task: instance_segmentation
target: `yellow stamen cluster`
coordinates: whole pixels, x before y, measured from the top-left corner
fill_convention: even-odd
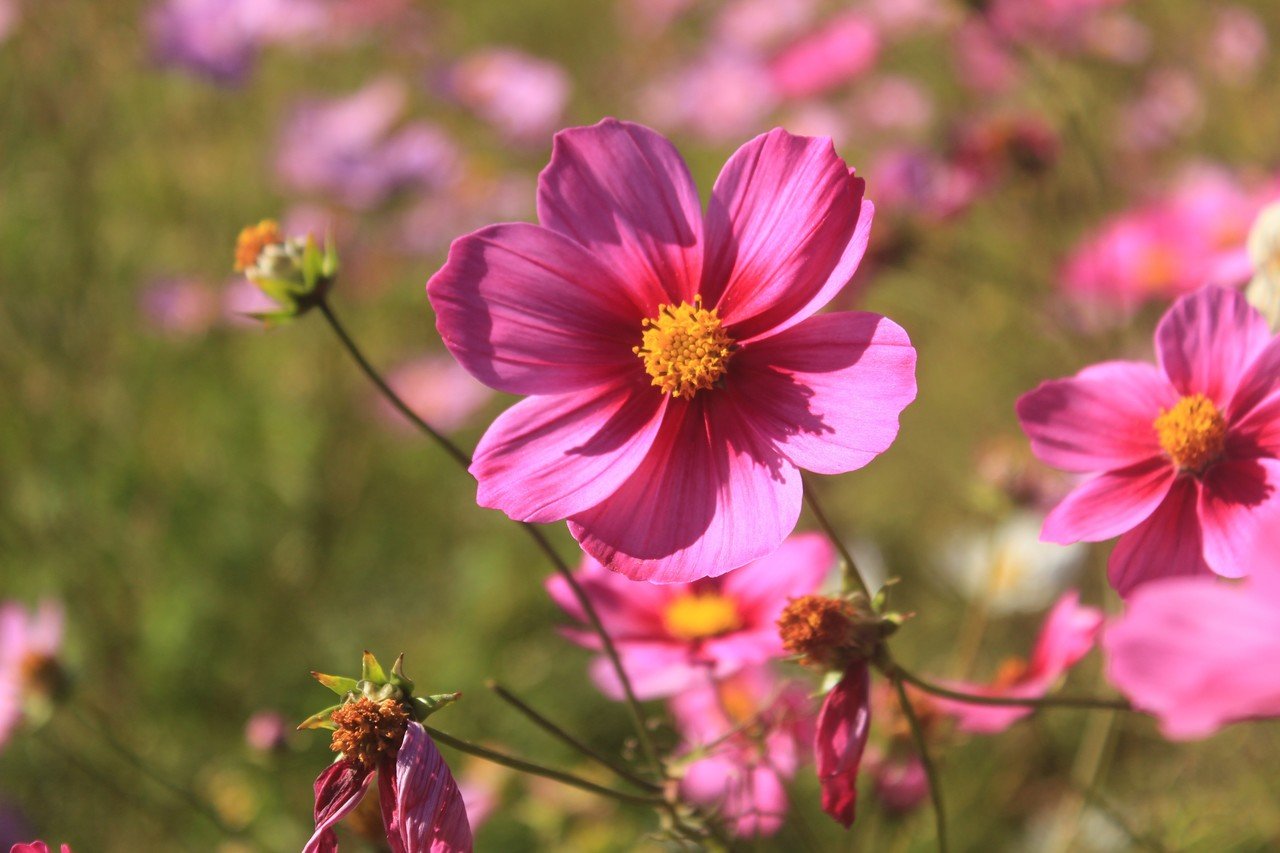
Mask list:
[[[802,656],[802,664],[830,667],[835,666],[841,655],[851,644],[854,632],[853,627],[854,609],[848,601],[821,595],[806,595],[791,600],[780,616],[777,623],[784,648],[791,654]]]
[[[1200,473],[1220,456],[1225,448],[1227,429],[1225,417],[1210,399],[1201,393],[1181,398],[1171,409],[1163,410],[1153,423],[1160,445],[1176,466],[1185,471]]]
[[[696,640],[720,635],[740,628],[742,623],[735,600],[716,593],[694,594],[679,596],[671,601],[664,613],[664,624],[669,634],[681,640]]]
[[[702,307],[701,296],[697,296],[692,304],[682,301],[678,306],[661,305],[657,317],[643,320],[642,344],[633,348],[633,352],[640,356],[654,386],[660,388],[663,393],[689,400],[699,391],[712,388],[723,376],[735,348],[734,342],[723,329],[716,309],[707,310]]]
[[[253,266],[266,246],[281,243],[283,239],[277,221],[266,219],[257,224],[245,227],[238,235],[235,252],[235,271],[241,272]]]
[[[400,748],[410,717],[398,700],[388,698],[378,702],[365,697],[341,706],[332,713],[331,719],[337,727],[332,736],[331,749],[366,769],[373,769],[381,757]]]

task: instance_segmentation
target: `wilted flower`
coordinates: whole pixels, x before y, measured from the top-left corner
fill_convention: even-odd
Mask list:
[[[1092,474],[1048,515],[1041,536],[1051,542],[1101,541],[1121,536],[1109,560],[1110,583],[1124,596],[1142,582],[1165,576],[1213,572],[1235,578],[1249,571],[1280,570],[1280,550],[1261,547],[1260,538],[1269,525],[1280,524],[1280,339],[1273,337],[1265,320],[1237,292],[1211,286],[1178,300],[1162,319],[1155,335],[1159,366],[1116,360],[1087,367],[1073,378],[1047,382],[1018,400],[1017,413],[1039,459],[1062,470]]]
[[[1235,721],[1280,716],[1280,670],[1270,664],[1280,655],[1280,576],[1258,571],[1242,584],[1226,584],[1212,578],[1175,578],[1144,585],[1126,603],[1126,611],[1108,627],[1103,637],[1108,679],[1140,709],[1158,717],[1165,735],[1178,739],[1202,738]]]
[[[63,613],[60,606],[52,602],[45,602],[31,614],[15,602],[2,602],[0,606],[0,747],[6,742],[18,725],[33,714],[39,716],[47,714],[51,703],[60,697],[66,687],[65,676],[58,659],[63,629]]]
[[[328,240],[322,254],[313,236],[285,238],[274,220],[264,220],[257,224],[244,228],[237,238],[234,267],[275,303],[278,310],[250,315],[269,324],[293,319],[314,307],[323,299],[336,277],[338,265],[336,250]]]
[[[518,142],[540,142],[555,128],[559,126],[570,95],[571,81],[564,69],[551,61],[532,56],[512,48],[490,47],[462,59],[451,70],[448,77],[449,90],[459,101],[507,137]]]
[[[333,731],[331,749],[340,755],[315,781],[315,831],[303,853],[326,853],[338,850],[334,827],[360,805],[376,775],[386,841],[396,852],[471,853],[472,835],[461,793],[440,753],[420,722],[459,697],[457,693],[415,698],[413,682],[405,678],[399,657],[389,673],[366,651],[360,680],[312,673],[326,687],[343,698],[341,702],[310,717],[298,728],[324,728]]]
[[[1062,596],[1047,616],[1029,659],[1010,658],[1003,662],[995,679],[990,683],[946,682],[946,686],[958,691],[982,696],[1012,698],[1037,698],[1043,696],[1077,663],[1093,648],[1103,621],[1103,614],[1095,608],[1080,605],[1078,593],[1071,591]],[[933,697],[934,704],[943,712],[955,717],[960,729],[972,733],[989,734],[999,732],[1032,713],[1031,707],[983,705]]]
[[[608,629],[636,694],[643,699],[674,695],[704,682],[707,677],[724,678],[743,668],[786,655],[775,624],[789,598],[815,592],[833,567],[836,554],[826,539],[816,533],[790,536],[775,552],[723,576],[684,584],[636,584],[585,556],[577,579]],[[586,619],[566,580],[555,575],[547,581],[547,589],[559,606],[580,621]],[[605,693],[618,700],[623,694],[609,659],[601,657],[592,665],[593,678]],[[590,631],[575,628],[565,631],[572,640],[589,648],[599,649],[599,639]]]
[[[1280,202],[1275,202],[1263,210],[1255,221],[1248,238],[1248,252],[1255,271],[1254,276],[1246,290],[1246,298],[1268,321],[1273,332],[1280,332]]]
[[[915,352],[903,330],[882,316],[866,313],[814,314],[844,286],[864,253],[873,208],[862,200],[863,186],[826,140],[796,137],[778,129],[746,144],[729,160],[714,188],[705,218],[687,168],[669,141],[639,125],[609,120],[557,134],[551,162],[539,180],[540,225],[499,224],[454,241],[448,262],[427,284],[439,331],[456,358],[483,382],[502,391],[532,395],[500,416],[479,443],[471,471],[479,481],[478,502],[530,523],[568,519],[571,532],[594,558],[629,577],[667,583],[717,576],[775,550],[795,526],[801,503],[800,468],[832,474],[860,468],[888,448],[897,434],[899,414],[915,396]]]

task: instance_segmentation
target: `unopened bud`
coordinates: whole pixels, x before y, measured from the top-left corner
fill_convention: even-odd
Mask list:
[[[240,271],[278,306],[280,310],[250,315],[267,323],[284,322],[302,314],[319,304],[336,278],[338,263],[336,251],[331,241],[327,241],[322,252],[312,235],[285,237],[273,220],[264,220],[242,230],[237,240],[235,255],[235,270]]]

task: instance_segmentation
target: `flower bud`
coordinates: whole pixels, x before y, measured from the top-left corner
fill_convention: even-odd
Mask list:
[[[284,237],[273,220],[265,220],[242,230],[237,240],[235,255],[235,269],[243,274],[279,307],[278,311],[250,314],[268,324],[288,321],[315,307],[324,298],[336,277],[338,266],[336,248],[331,240],[326,240],[323,252],[311,235]]]
[[[829,670],[844,671],[853,661],[869,659],[881,640],[893,627],[871,609],[864,597],[857,595],[847,599],[818,595],[806,595],[790,600],[777,622],[784,649],[799,657],[802,664]]]

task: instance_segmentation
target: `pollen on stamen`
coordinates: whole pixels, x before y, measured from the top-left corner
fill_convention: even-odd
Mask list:
[[[398,749],[403,739],[410,717],[400,702],[390,698],[378,702],[362,696],[359,700],[345,704],[333,711],[331,718],[336,727],[332,737],[330,748],[365,769],[373,769],[382,757]]]
[[[660,305],[657,317],[644,319],[641,345],[633,347],[633,352],[640,357],[654,385],[664,393],[687,400],[692,398],[698,391],[711,389],[723,377],[735,348],[733,340],[724,330],[716,309],[707,310],[702,307],[701,296],[696,296],[692,304],[683,301],[678,305]]]
[[[235,253],[235,271],[241,272],[253,266],[266,246],[282,242],[283,239],[277,221],[266,219],[255,225],[246,226],[237,237]]]
[[[1225,449],[1227,426],[1224,415],[1209,398],[1201,393],[1184,397],[1170,409],[1162,411],[1153,423],[1161,447],[1179,469],[1200,474],[1221,455]]]
[[[805,595],[791,600],[781,613],[777,623],[784,648],[790,653],[801,656],[803,665],[831,666],[852,642],[854,610],[851,604],[845,600],[821,595]]]

